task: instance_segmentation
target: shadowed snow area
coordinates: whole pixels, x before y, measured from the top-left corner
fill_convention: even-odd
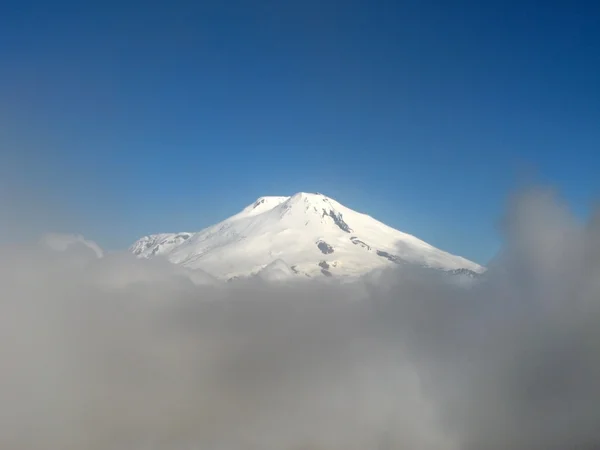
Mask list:
[[[60,251],[50,251],[42,245],[5,247],[0,254],[0,399],[0,448],[15,450],[176,450],[180,449],[341,450],[390,449],[433,450],[554,450],[599,448],[600,440],[600,221],[580,225],[546,192],[531,192],[515,201],[506,217],[504,250],[477,283],[464,287],[416,266],[397,270],[393,264],[346,283],[325,277],[300,284],[269,283],[259,277],[228,283],[194,283],[188,269],[159,259],[138,259],[129,254],[110,254],[100,259],[91,251],[82,265],[82,256],[70,245]],[[294,270],[279,262],[265,268],[264,273]],[[315,270],[324,256],[311,240],[310,244],[318,253]]]
[[[261,197],[239,213],[211,227],[196,233],[180,233],[153,235],[142,238],[132,245],[130,251],[143,259],[161,255],[171,262],[191,268],[199,268],[219,278],[225,279],[251,275],[278,259],[295,268],[299,277],[318,276],[322,273],[317,264],[326,255],[338,262],[337,266],[324,276],[354,277],[363,275],[372,270],[402,262],[443,270],[467,269],[477,272],[483,271],[482,267],[470,261],[435,248],[413,236],[391,228],[367,215],[356,212],[321,194],[299,193],[289,197]]]

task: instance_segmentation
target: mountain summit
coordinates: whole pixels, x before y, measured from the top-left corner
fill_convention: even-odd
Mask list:
[[[162,255],[172,262],[193,269],[202,269],[221,279],[270,272],[276,265],[278,272],[309,276],[358,276],[382,267],[399,264],[411,264],[448,271],[464,269],[480,273],[484,268],[466,259],[440,250],[413,236],[394,229],[366,215],[352,210],[322,194],[300,192],[290,197],[280,196],[261,197],[237,214],[215,225],[195,233],[185,232],[150,235],[142,238],[131,246],[130,251],[139,257],[146,258]]]

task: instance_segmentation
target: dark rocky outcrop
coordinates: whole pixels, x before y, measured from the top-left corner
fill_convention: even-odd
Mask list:
[[[334,250],[332,246],[331,246],[327,243],[324,241],[320,240],[316,242],[317,246],[323,254],[330,254],[334,252]]]
[[[356,237],[354,236],[350,238],[351,242],[356,245],[360,245],[361,246],[367,250],[371,250],[371,247],[367,244]]]
[[[376,252],[378,256],[384,257],[385,258],[392,262],[397,263],[395,264],[400,264],[404,261],[401,258],[397,256],[384,251],[377,250]]]
[[[352,232],[352,230],[347,223],[343,220],[341,212],[336,214],[333,210],[326,211],[324,208],[323,210],[323,217],[328,216],[332,218],[334,222],[339,228],[348,233]]]

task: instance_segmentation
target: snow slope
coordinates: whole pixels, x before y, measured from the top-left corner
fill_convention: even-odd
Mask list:
[[[364,214],[356,212],[321,194],[300,192],[290,197],[261,197],[237,214],[215,225],[195,233],[177,233],[157,234],[141,238],[131,246],[130,251],[139,257],[146,258],[162,255],[172,262],[193,269],[202,269],[216,277],[226,279],[273,271],[272,262],[277,268],[278,278],[288,271],[282,268],[288,267],[293,275],[306,276],[359,276],[378,268],[400,264],[414,264],[425,267],[446,270],[466,269],[476,272],[483,272],[483,267],[466,259],[440,250],[413,236],[394,229]]]

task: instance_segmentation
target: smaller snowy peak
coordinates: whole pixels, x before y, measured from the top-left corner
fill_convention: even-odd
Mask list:
[[[167,253],[176,247],[181,245],[191,237],[192,233],[183,232],[179,233],[169,233],[155,234],[143,237],[137,241],[128,250],[136,256],[147,258]]]
[[[97,258],[101,258],[105,255],[103,251],[95,242],[87,240],[81,235],[54,233],[48,233],[41,237],[40,243],[51,250],[61,252],[74,251],[72,250],[92,252]]]

